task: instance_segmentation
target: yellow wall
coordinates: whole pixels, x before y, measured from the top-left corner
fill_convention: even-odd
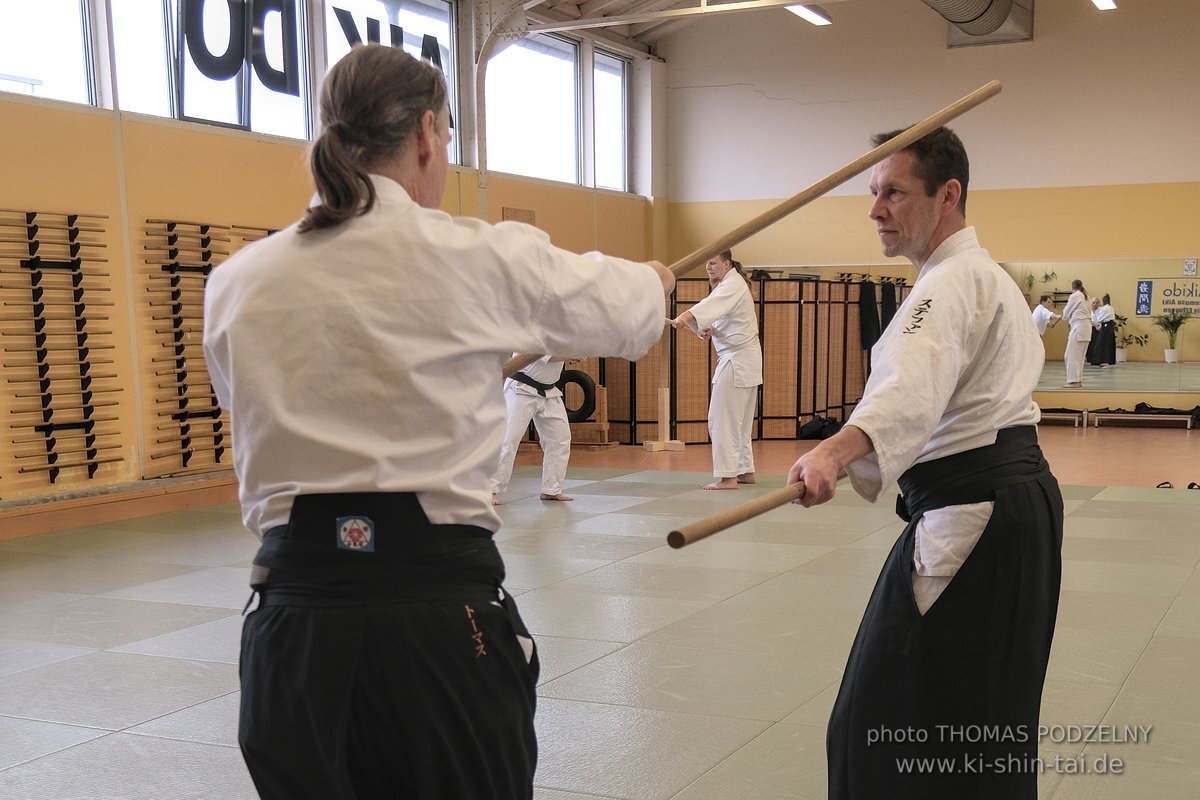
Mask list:
[[[535,225],[548,233],[555,245],[576,252],[595,250],[636,261],[650,258],[650,203],[642,197],[499,173],[490,173],[488,177],[487,193],[488,221],[497,222],[503,219],[503,209],[508,208],[533,212]],[[476,173],[464,169],[464,183],[475,182]],[[469,216],[475,206],[464,205],[458,213]]]
[[[100,310],[110,319],[88,326],[113,331],[103,339],[114,346],[110,371],[117,376],[103,384],[119,402],[104,412],[117,416],[113,437],[121,462],[101,465],[92,479],[81,469],[63,471],[52,485],[46,472],[20,472],[21,466],[37,462],[17,455],[37,456],[38,443],[0,449],[0,500],[50,498],[65,491],[86,492],[133,485],[164,472],[164,461],[149,458],[162,431],[154,400],[163,377],[154,375],[153,357],[164,352],[145,292],[156,265],[146,263],[147,246],[159,241],[147,233],[147,218],[269,229],[284,227],[297,219],[313,193],[307,166],[307,143],[56,102],[0,94],[0,156],[5,166],[0,186],[0,210],[103,214],[104,232],[87,237],[99,245],[107,264],[85,264],[84,272],[107,272],[96,280],[115,305]],[[474,215],[485,190],[489,221],[500,221],[504,206],[528,210],[556,244],[579,252],[596,249],[640,261],[650,257],[655,219],[650,202],[640,197],[496,174],[482,191],[475,171],[452,166],[441,206],[450,213]],[[0,391],[1,436],[12,438],[10,409],[38,401],[17,398],[11,386]],[[19,271],[3,277],[3,298],[27,302],[28,293],[14,257],[1,262]],[[220,465],[198,461],[167,474],[223,470],[228,458]],[[22,245],[0,245],[0,252],[17,252]],[[6,345],[15,341],[12,334],[0,338]]]
[[[1200,228],[1194,221],[1200,206],[1200,182],[1039,189],[970,191],[968,203],[968,222],[977,227],[981,242],[998,261],[1104,260],[1185,257],[1200,254]],[[883,262],[872,222],[867,218],[868,196],[821,197],[736,247],[735,254],[745,264],[877,264]],[[784,200],[670,203],[669,257],[678,259]]]
[[[1069,289],[1072,278],[1081,278],[1090,294],[1110,293],[1116,312],[1130,318],[1129,331],[1152,335],[1147,347],[1130,349],[1129,360],[1161,361],[1167,337],[1145,319],[1134,319],[1133,307],[1137,279],[1182,275],[1182,258],[1200,255],[1200,227],[1193,222],[1200,205],[1200,183],[1182,183],[1040,189],[971,191],[968,200],[968,221],[976,227],[982,245],[1018,279],[1027,265],[1040,278],[1044,271],[1057,271],[1057,281],[1033,287],[1034,303],[1039,293]],[[869,197],[822,197],[733,249],[736,257],[746,265],[842,265],[840,269],[915,277],[915,270],[903,260],[883,260],[872,222],[866,217]],[[670,204],[669,258],[681,257],[774,206],[780,200]],[[1200,324],[1199,320],[1182,328],[1178,343],[1181,361],[1200,361]],[[1048,359],[1061,360],[1065,344],[1064,326],[1049,330],[1045,338]],[[815,270],[830,278],[839,267]]]
[[[6,500],[139,482],[147,473],[144,462],[154,376],[145,367],[150,326],[144,319],[146,218],[170,218],[218,224],[279,228],[295,220],[311,195],[303,142],[13,96],[0,98],[0,151],[6,167],[0,187],[0,208],[104,214],[106,231],[92,238],[104,246],[108,285],[117,304],[110,310],[118,399],[121,463],[102,467],[93,480],[65,474],[54,487],[38,474],[19,475],[8,447],[0,457],[0,497]],[[1165,264],[1200,253],[1200,227],[1193,225],[1200,183],[972,191],[968,210],[985,246],[1018,277],[1024,265],[1058,270],[1056,288],[1065,289],[1072,277],[1080,277],[1094,293],[1109,291],[1119,312],[1129,317],[1134,281],[1148,275],[1145,259],[1163,259]],[[597,249],[634,260],[656,257],[669,264],[774,205],[776,201],[676,203],[493,173],[483,188],[473,170],[453,167],[442,206],[451,213],[472,215],[485,203],[489,221],[500,221],[504,207],[529,211],[556,244],[577,251]],[[747,265],[808,265],[829,278],[841,270],[910,277],[914,270],[904,261],[881,259],[865,196],[822,197],[734,248],[735,256]],[[1131,359],[1157,360],[1165,337],[1141,320],[1132,329],[1153,333],[1149,347],[1130,353]],[[1183,360],[1200,360],[1200,323],[1182,331],[1181,346]],[[1046,338],[1050,358],[1060,357],[1062,332],[1054,329]],[[0,413],[14,405],[11,396],[0,394]]]

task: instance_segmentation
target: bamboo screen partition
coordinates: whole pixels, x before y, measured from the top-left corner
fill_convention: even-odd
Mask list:
[[[759,322],[764,364],[764,382],[760,390],[754,430],[756,439],[797,439],[800,427],[816,414],[844,421],[861,397],[869,369],[869,351],[862,347],[860,308],[861,284],[856,282],[764,279],[750,282]],[[657,438],[657,394],[662,343],[633,365],[622,359],[604,359],[599,381],[608,387],[610,434],[614,440],[633,445]],[[685,331],[670,333],[671,425],[673,439],[693,443],[708,442],[707,417],[711,377],[718,361],[711,344]],[[708,295],[707,279],[680,279],[668,312],[673,318]],[[901,303],[909,288],[897,285],[897,303]]]

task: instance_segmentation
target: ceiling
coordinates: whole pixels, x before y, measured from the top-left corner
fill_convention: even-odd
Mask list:
[[[708,2],[702,0],[525,0],[523,4],[528,33],[545,33],[586,30],[592,35],[643,53],[649,53],[662,38],[692,23],[701,15],[741,13],[761,8],[775,8],[796,3],[800,0],[726,0],[722,2]],[[840,3],[848,0],[817,0],[820,5]]]
[[[582,32],[632,54],[654,54],[657,43],[665,37],[693,23],[702,15],[725,15],[790,5],[802,0],[609,0],[481,0],[492,19],[504,19],[496,31],[513,39],[527,33]],[[977,15],[990,16],[993,23],[984,35],[966,26],[950,25],[949,46],[1026,40],[1032,37],[1033,0],[920,0],[950,20],[971,19]],[[848,0],[816,0],[816,4],[823,7],[852,1]]]

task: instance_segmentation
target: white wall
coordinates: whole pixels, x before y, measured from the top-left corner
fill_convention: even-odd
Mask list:
[[[1032,42],[946,49],[947,22],[918,0],[849,0],[826,6],[836,24],[818,29],[780,8],[703,18],[663,41],[658,51],[667,60],[667,196],[676,203],[789,197],[870,149],[870,134],[912,124],[995,78],[1004,85],[1001,94],[952,123],[973,158],[971,188],[1004,189],[1200,181],[1200,0],[1119,0],[1119,9],[1100,13],[1088,0],[1036,0]],[[848,182],[833,194],[866,194],[866,176]]]

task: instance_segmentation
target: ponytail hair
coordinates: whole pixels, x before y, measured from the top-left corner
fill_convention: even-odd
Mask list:
[[[372,44],[356,46],[329,71],[322,86],[319,105],[322,129],[310,149],[310,167],[320,203],[307,210],[297,229],[301,233],[337,226],[353,217],[367,213],[375,204],[375,189],[368,175],[372,166],[395,157],[408,145],[427,110],[439,114],[447,105],[447,89],[441,70],[394,47]]]
[[[1072,282],[1072,289],[1075,291],[1079,291],[1083,293],[1086,298],[1087,294],[1082,281],[1078,279],[1074,279]]]

